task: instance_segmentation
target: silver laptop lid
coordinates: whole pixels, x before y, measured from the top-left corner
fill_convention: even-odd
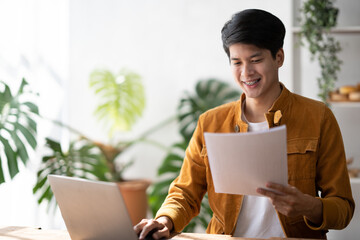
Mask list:
[[[60,208],[61,213],[68,231],[72,240],[95,240],[99,239],[106,240],[117,239],[136,240],[138,238],[133,230],[132,224],[118,186],[114,183],[86,180],[78,178],[65,177],[63,176],[49,175],[48,178],[53,192]]]

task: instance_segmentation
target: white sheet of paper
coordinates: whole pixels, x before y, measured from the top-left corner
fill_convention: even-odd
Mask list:
[[[267,131],[240,133],[211,133],[205,132],[204,134],[210,167],[216,193],[223,193],[249,195],[259,195],[255,190],[260,187],[265,188],[266,182],[271,182],[288,185],[287,155],[286,138],[286,126],[282,126],[272,128]]]

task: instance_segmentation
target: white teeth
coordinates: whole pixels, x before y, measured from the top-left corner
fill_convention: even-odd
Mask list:
[[[258,79],[254,81],[246,81],[248,82],[243,81],[244,84],[250,86],[254,85],[255,84],[261,80],[259,79]]]

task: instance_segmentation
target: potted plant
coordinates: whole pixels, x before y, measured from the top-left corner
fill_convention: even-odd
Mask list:
[[[134,224],[146,217],[147,211],[147,199],[146,190],[150,183],[148,180],[138,180],[126,181],[123,177],[123,171],[132,164],[131,162],[125,163],[118,161],[122,153],[138,142],[144,140],[147,136],[159,127],[156,126],[134,140],[130,141],[123,141],[109,144],[93,140],[76,130],[59,122],[55,122],[63,127],[65,127],[78,136],[75,140],[71,141],[66,152],[59,142],[53,140],[48,138],[46,142],[49,149],[50,153],[43,157],[41,166],[37,174],[37,182],[33,189],[34,194],[39,194],[38,202],[48,201],[50,205],[55,203],[47,178],[47,174],[54,174],[79,177],[83,178],[117,182],[126,204],[133,223]],[[114,74],[106,70],[97,70],[91,73],[89,82],[96,95],[99,96],[100,102],[95,111],[95,115],[104,123],[109,135],[110,139],[113,139],[114,134],[120,131],[130,130],[132,126],[141,115],[145,106],[145,95],[140,76],[135,73],[128,70],[123,70],[118,74]],[[161,127],[165,124],[161,122]]]
[[[33,102],[36,95],[28,89],[28,84],[25,79],[22,79],[19,89],[15,94],[12,93],[9,85],[2,81],[0,81],[0,153],[1,156],[0,161],[0,184],[6,182],[6,172],[12,180],[19,171],[19,163],[26,165],[29,158],[28,152],[30,148],[35,149],[37,145],[36,135],[37,133],[37,124],[35,119],[38,115],[38,106]],[[7,165],[7,169],[3,169],[2,167]]]
[[[301,20],[301,37],[305,39],[308,44],[309,51],[310,51],[312,60],[316,57],[321,68],[321,77],[317,78],[319,90],[318,96],[320,97],[322,101],[326,103],[329,93],[334,90],[337,79],[337,74],[340,70],[340,66],[342,62],[337,56],[338,52],[341,51],[340,45],[330,33],[331,28],[335,27],[337,23],[338,8],[334,7],[332,0],[308,0],[303,3],[301,10],[302,15]]]
[[[189,143],[197,124],[197,121],[200,115],[207,110],[228,102],[236,100],[240,98],[240,92],[236,90],[224,82],[216,79],[210,79],[198,81],[195,87],[195,94],[185,92],[178,105],[177,112],[178,121],[180,126],[179,130],[182,140],[172,145],[158,170],[158,176],[162,179],[152,185],[149,199],[152,212],[154,216],[167,196],[170,184],[179,174],[185,154],[185,151]],[[199,215],[193,219],[184,230],[184,232],[194,232],[195,226],[200,226],[205,229],[212,216],[212,212],[208,203],[207,196],[206,194],[201,204],[201,209]]]

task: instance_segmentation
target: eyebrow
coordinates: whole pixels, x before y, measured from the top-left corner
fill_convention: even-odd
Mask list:
[[[257,57],[262,55],[262,53],[261,52],[257,52],[255,53],[248,58],[252,58]],[[233,61],[240,60],[240,59],[235,57],[231,57],[230,60],[235,60]]]

